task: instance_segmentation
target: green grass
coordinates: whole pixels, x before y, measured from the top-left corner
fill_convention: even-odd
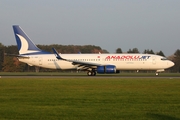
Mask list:
[[[127,120],[131,119],[134,120],[180,120],[180,78],[167,79],[169,78],[122,78],[96,78],[90,77],[92,78],[19,78],[15,79],[3,78],[0,79],[0,119],[49,119],[72,120],[120,120],[118,119]]]

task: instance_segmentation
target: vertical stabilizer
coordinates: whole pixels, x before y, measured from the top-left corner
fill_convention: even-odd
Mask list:
[[[30,39],[26,34],[21,28],[21,27],[17,25],[13,25],[14,34],[16,39],[17,44],[19,52],[19,54],[26,54],[40,52],[43,51],[37,47]]]

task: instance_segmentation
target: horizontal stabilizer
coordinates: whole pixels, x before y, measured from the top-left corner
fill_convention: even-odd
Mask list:
[[[30,58],[27,56],[20,55],[14,54],[8,54],[6,53],[3,55],[8,56],[9,56],[21,58]]]

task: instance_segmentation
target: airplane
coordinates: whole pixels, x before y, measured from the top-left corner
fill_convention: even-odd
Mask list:
[[[31,66],[37,66],[45,68],[56,69],[63,69],[61,70],[74,69],[78,70],[87,71],[87,76],[94,76],[97,74],[95,73],[103,74],[107,74],[120,73],[121,70],[155,70],[156,75],[159,75],[159,73],[164,71],[164,70],[173,66],[174,66],[174,63],[166,58],[158,55],[150,54],[129,54],[131,53],[126,54],[122,53],[123,54],[98,54],[100,53],[94,54],[59,54],[55,48],[52,48],[52,49],[54,53],[47,52],[42,50],[35,45],[22,29],[21,27],[17,25],[13,25],[13,28],[16,41],[19,52],[19,54],[17,57],[19,61],[26,63]]]

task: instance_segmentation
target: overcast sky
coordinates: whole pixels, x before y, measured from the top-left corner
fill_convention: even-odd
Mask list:
[[[117,48],[121,48],[123,52],[125,52],[133,48],[138,48],[141,53],[146,49],[151,49],[155,52],[163,51],[166,56],[172,55],[178,49],[180,49],[180,0],[0,0],[0,42],[4,45],[16,45],[14,35],[12,29],[12,25],[20,25],[23,29],[34,42],[36,44],[48,45],[52,44],[73,45],[94,45],[99,46],[103,49],[105,49],[111,53],[115,52]]]

